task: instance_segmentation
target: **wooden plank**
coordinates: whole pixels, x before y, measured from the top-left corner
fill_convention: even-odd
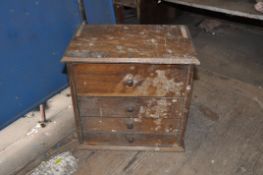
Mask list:
[[[181,122],[179,126],[180,126],[180,130],[182,131],[181,135],[180,140],[179,142],[183,144],[186,142],[184,142],[186,129],[187,127],[187,123],[189,115],[190,107],[192,99],[192,97],[193,89],[192,91],[193,85],[193,79],[194,69],[194,65],[190,65],[189,67],[188,65],[188,72],[186,78],[187,78],[186,85],[187,87],[191,88],[186,91],[183,102],[184,102],[184,107],[181,112],[182,112],[184,117],[183,117]],[[184,148],[184,145],[183,146]]]
[[[67,66],[69,81],[70,87],[72,99],[73,108],[74,112],[74,116],[75,120],[76,130],[78,137],[79,142],[81,143],[83,142],[83,138],[82,129],[80,123],[81,123],[81,119],[79,114],[79,110],[78,106],[77,97],[76,85],[75,80],[73,75],[73,71],[72,64],[67,64]]]
[[[183,96],[187,90],[186,84],[185,86],[187,71],[187,65],[163,65],[129,64],[74,64],[74,77],[78,94],[79,96],[83,95],[100,96],[170,96]]]
[[[184,150],[184,148],[176,145],[170,146],[164,147],[166,146],[161,147],[151,146],[124,146],[118,145],[120,146],[108,145],[90,145],[83,143],[85,144],[80,145],[79,148],[80,149],[97,150],[104,150],[121,151],[153,151],[160,152],[158,151],[167,152],[183,152]]]
[[[112,26],[106,25],[86,25],[79,36],[74,38],[70,44],[66,53],[62,61],[65,62],[78,62],[101,63],[138,63],[171,64],[200,64],[196,56],[187,27],[182,25],[178,26],[164,25],[116,25]]]
[[[254,8],[256,1],[242,0],[237,0],[239,1],[233,0],[163,0],[165,1],[177,4],[193,7],[207,10],[217,12],[224,13],[230,15],[242,17],[259,20],[263,20],[263,14],[256,11]]]

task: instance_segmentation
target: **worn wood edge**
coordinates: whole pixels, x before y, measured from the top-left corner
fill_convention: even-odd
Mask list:
[[[153,135],[157,136],[155,135],[164,136],[172,136],[176,137],[176,133],[175,131],[167,133],[168,132],[162,131],[158,131],[160,132],[154,131],[155,132],[151,131],[145,132],[146,131],[142,131],[130,130],[132,131],[125,130],[127,131],[116,130],[113,132],[114,131],[109,131],[103,130],[105,131],[99,130],[83,129],[83,133],[81,133],[85,135],[88,134],[109,134],[107,133],[114,134],[122,134],[133,135],[131,134],[140,135]],[[162,120],[168,119],[169,120],[176,120],[179,118],[163,118]],[[90,117],[84,117],[84,121],[87,118],[92,118]],[[121,118],[115,118],[118,120]],[[93,117],[96,118],[101,118],[99,117]],[[182,131],[184,130],[179,130]],[[150,118],[149,120],[151,120]]]
[[[213,6],[207,5],[196,4],[188,2],[186,2],[178,0],[164,0],[167,2],[178,4],[182,5],[189,6],[201,9],[223,13],[230,15],[238,16],[243,17],[254,19],[261,20],[263,20],[263,15],[258,14],[258,15],[234,10],[226,9]]]
[[[108,93],[77,93],[78,98],[85,97],[95,97],[112,98],[137,98],[135,99],[140,98],[156,98],[173,99],[175,98],[181,101],[185,100],[183,96],[162,96],[164,95],[156,96],[158,95],[150,96],[141,96],[135,95],[137,96],[127,94],[111,93],[113,95],[111,95]]]
[[[197,58],[193,57],[184,58],[186,57],[167,58],[125,58],[89,58],[85,57],[85,58],[74,57],[64,56],[62,60],[60,61],[67,63],[71,62],[74,63],[105,63],[103,64],[112,63],[130,63],[149,64],[191,64],[200,65],[200,61]]]
[[[150,118],[144,117],[141,118],[136,116],[137,117],[129,117],[128,115],[126,116],[116,116],[102,115],[103,116],[90,115],[86,114],[88,115],[80,115],[81,118],[94,118],[101,117],[105,118],[120,119],[125,119],[129,118],[136,119],[140,118],[141,119],[145,119],[154,120],[154,118]],[[176,116],[172,117],[168,117],[164,118],[165,117],[157,118],[158,119],[164,119],[162,120],[169,119],[181,119],[181,117],[177,117]]]
[[[192,65],[188,67],[187,79],[185,84],[187,85],[185,86],[189,86],[191,87],[190,91],[188,91],[184,98],[186,99],[184,99],[183,112],[185,117],[183,119],[183,124],[181,124],[182,136],[180,141],[183,145],[184,147],[185,143],[184,141],[185,135],[185,133],[187,129],[187,124],[189,116],[190,107],[192,99],[193,87],[193,77],[194,69],[194,65]]]
[[[170,98],[170,96],[159,95],[158,97],[157,95],[151,96],[144,96],[138,95],[134,96],[134,94],[117,93],[77,93],[77,96],[80,97],[88,97],[86,96],[93,97],[128,97],[126,98],[137,97],[139,98],[144,97],[142,98],[147,97],[151,97],[156,98],[154,97],[158,98],[162,97],[166,98]],[[179,96],[173,96],[176,97],[178,99],[182,98],[183,96],[181,95]]]
[[[72,70],[72,64],[67,64],[67,66],[69,77],[68,75],[69,79],[70,89],[71,93],[73,108],[74,116],[75,120],[75,124],[78,137],[79,142],[82,143],[83,141],[83,137],[82,130],[80,122],[81,122],[81,117],[80,119],[78,104],[76,92],[75,82]]]
[[[90,145],[86,143],[82,143],[84,144],[79,144],[78,148],[81,149],[99,150],[105,150],[122,151],[150,151],[161,152],[159,151],[168,152],[183,152],[186,150],[182,147],[177,145],[173,145],[172,147],[148,146],[121,146],[103,145]]]
[[[86,24],[85,23],[84,21],[79,27],[75,35],[77,37],[79,37],[81,34]]]

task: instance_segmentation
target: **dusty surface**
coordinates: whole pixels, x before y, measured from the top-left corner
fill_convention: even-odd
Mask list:
[[[109,25],[98,25],[100,26],[85,25],[79,36],[75,37],[70,44],[64,57],[61,61],[66,62],[76,62],[103,63],[142,63],[142,62],[146,63],[191,64],[199,64],[199,62],[196,58],[196,54],[189,37],[188,30],[185,26],[181,25],[174,26],[168,25],[117,25],[113,26]]]
[[[156,70],[150,73],[150,76],[145,77],[139,74],[131,75],[133,74],[127,74],[118,84],[117,89],[125,88],[123,86],[123,82],[127,82],[128,80],[132,80],[134,85],[134,86],[138,86],[133,92],[134,97],[135,96],[147,96],[151,91],[156,96],[166,96],[169,94],[174,94],[174,96],[181,96],[181,94],[185,85],[183,81],[179,82],[174,79],[174,77],[170,77],[168,76],[173,76],[174,72],[175,71],[168,70],[170,69],[160,70],[156,69]],[[150,69],[152,68],[147,68]]]

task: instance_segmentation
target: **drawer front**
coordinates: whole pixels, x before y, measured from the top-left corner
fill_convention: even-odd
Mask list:
[[[138,148],[143,150],[146,148],[153,147],[153,150],[157,151],[162,150],[163,147],[167,147],[171,150],[182,151],[183,149],[183,144],[178,142],[178,141],[174,136],[170,135],[163,135],[141,134],[136,134],[106,133],[89,133],[87,132],[84,134],[85,144],[92,146],[107,146],[107,148],[111,146],[133,146],[133,148]]]
[[[134,118],[182,118],[183,100],[182,98],[170,97],[96,97],[78,96],[78,103],[80,114],[80,116],[84,116],[88,117],[89,116],[106,117],[111,116],[109,117]]]
[[[161,65],[139,64],[76,64],[72,66],[73,71],[74,82],[76,85],[77,94],[80,95],[103,96],[184,96],[186,88],[186,84],[188,71],[188,65]]]
[[[159,134],[172,135],[175,137],[180,135],[184,132],[181,129],[183,125],[182,120],[178,119],[149,119],[143,118],[145,119],[133,118],[114,118],[106,117],[108,118],[94,117],[86,117],[82,118],[82,128],[84,132],[97,133],[103,132],[104,133],[127,133],[148,134]]]

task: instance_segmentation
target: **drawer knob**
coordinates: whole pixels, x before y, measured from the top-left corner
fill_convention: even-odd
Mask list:
[[[134,142],[134,138],[129,136],[127,137],[126,138],[129,143],[133,143]]]
[[[127,80],[126,81],[126,85],[130,87],[133,86],[134,82],[133,79],[129,79]]]
[[[134,124],[132,119],[125,119],[124,122],[126,123],[127,129],[133,129],[134,128]]]
[[[134,127],[133,123],[129,122],[126,124],[126,125],[128,129],[133,129]]]
[[[130,105],[127,109],[127,112],[133,112],[134,110],[135,109],[131,106]]]

